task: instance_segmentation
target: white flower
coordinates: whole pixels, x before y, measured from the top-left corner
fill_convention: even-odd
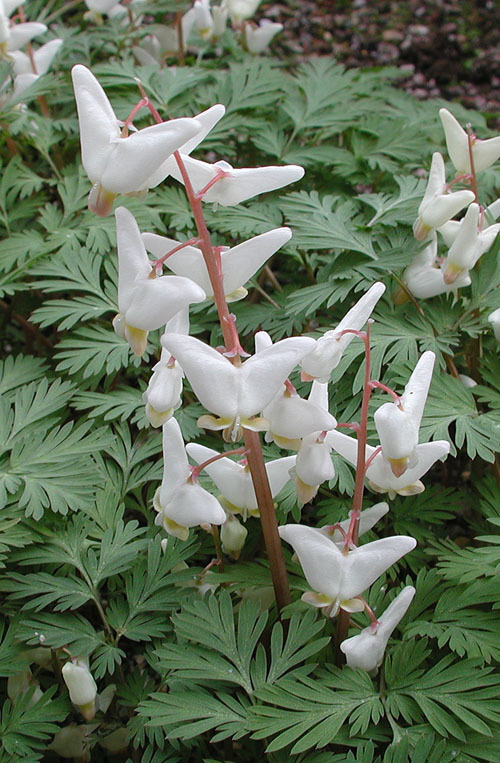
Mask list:
[[[74,659],[65,663],[62,668],[62,677],[68,689],[71,701],[79,708],[86,720],[91,721],[95,714],[95,700],[97,693],[97,686],[85,660]]]
[[[449,192],[446,182],[444,160],[439,152],[435,152],[432,157],[432,161],[425,193],[418,210],[418,216],[413,227],[416,240],[424,240],[431,231],[441,226],[453,217],[464,207],[473,201],[475,197],[473,191],[463,190]]]
[[[226,430],[228,438],[233,441],[241,439],[241,427],[262,431],[268,424],[261,419],[251,420],[269,403],[296,365],[314,344],[314,340],[304,337],[287,338],[256,354],[239,366],[234,365],[216,350],[195,338],[174,334],[162,337],[162,344],[180,363],[197,397],[204,406],[218,417],[204,416],[198,421],[200,427]]]
[[[303,371],[310,377],[322,382],[328,382],[331,374],[340,361],[343,353],[355,336],[352,332],[341,336],[341,332],[349,329],[358,331],[362,329],[379,299],[385,291],[385,285],[377,281],[370,288],[346,314],[335,329],[330,330],[317,340],[314,350],[307,355],[301,363]]]
[[[443,280],[447,285],[454,284],[458,278],[473,268],[481,256],[490,248],[500,229],[500,223],[488,226],[485,230],[481,230],[480,218],[481,212],[479,204],[471,203],[458,228],[454,228],[453,233],[454,239],[443,266]],[[451,232],[449,228],[445,235],[450,235]]]
[[[259,54],[265,51],[276,34],[278,34],[283,28],[282,23],[276,23],[265,19],[260,21],[259,26],[255,27],[250,24],[246,24],[244,29],[245,41],[247,49],[254,54]]]
[[[439,113],[443,125],[449,155],[458,173],[463,174],[471,174],[471,169],[469,150],[469,141],[468,136],[454,116],[447,109],[442,108]],[[474,134],[471,139],[472,147],[472,155],[475,172],[478,172],[488,168],[500,157],[500,136],[484,140],[478,140]]]
[[[221,253],[224,292],[229,302],[245,297],[247,293],[243,286],[271,256],[291,238],[292,233],[289,228],[283,227],[266,232],[241,243]],[[194,246],[186,246],[167,258],[164,264],[177,275],[189,277],[201,287],[208,297],[213,297],[213,289],[201,249]],[[179,246],[179,242],[153,233],[143,233],[142,238],[147,250],[159,259],[169,251]]]
[[[396,477],[400,477],[409,468],[416,465],[416,447],[418,443],[419,429],[431,381],[435,359],[435,354],[428,350],[420,358],[412,374],[398,403],[385,403],[377,409],[374,415],[375,424],[382,448],[383,458],[388,462],[393,473]]]
[[[389,512],[389,505],[385,502],[380,502],[365,510],[360,513],[358,528],[358,537],[369,531],[379,520],[383,516]],[[342,547],[344,543],[344,536],[340,529],[334,525],[328,525],[320,528],[320,532],[338,545]],[[338,524],[347,535],[351,521],[350,517]]]
[[[335,427],[337,422],[328,410],[328,396],[325,405],[318,405],[313,399],[305,400],[300,397],[291,385],[284,385],[262,412],[264,417],[270,423],[265,438],[267,442],[274,441],[281,447],[298,451],[301,446],[301,438],[316,432],[314,439],[323,431],[327,431]],[[259,331],[255,336],[255,344],[256,352],[260,352],[265,349],[272,346],[272,339],[266,331]]]
[[[334,479],[335,472],[331,456],[331,447],[325,439],[325,430],[317,430],[303,438],[297,456],[295,471],[295,479],[297,492],[300,502],[304,504],[310,501],[316,494],[319,487],[324,481]],[[309,396],[309,401],[324,411],[328,411],[328,385],[314,380]]]
[[[162,181],[154,173],[166,158],[198,133],[201,127],[196,119],[186,118],[176,119],[139,130],[126,137],[121,136],[120,124],[103,89],[90,70],[80,64],[72,68],[72,75],[80,127],[82,162],[89,178],[94,185],[89,198],[89,206],[101,216],[109,214],[115,196],[119,193],[135,193],[154,186],[150,179],[153,175],[155,183]]]
[[[334,543],[318,530],[301,525],[293,524],[280,527],[279,532],[281,538],[291,544],[296,552],[308,583],[314,590],[301,595],[302,600],[316,607],[329,607],[328,616],[336,615],[340,607],[348,612],[363,611],[365,605],[357,598],[386,570],[404,555],[414,549],[416,545],[415,539],[405,536],[394,536],[372,542],[345,553]]]
[[[6,52],[16,51],[37,36],[47,32],[47,26],[42,23],[36,22],[12,23],[8,17],[23,2],[17,2],[14,0],[0,0],[0,54],[5,55]]]
[[[239,463],[227,457],[223,457],[204,467],[204,471],[208,474],[222,494],[219,499],[227,512],[232,513],[241,513],[245,520],[248,516],[258,516],[259,510],[250,471],[246,462]],[[271,493],[273,498],[281,491],[290,478],[289,473],[295,462],[295,456],[286,457],[266,462],[265,467],[269,482]],[[218,455],[217,451],[196,443],[189,443],[186,447],[186,451],[197,464],[201,464]]]
[[[195,0],[193,7],[195,19],[195,26],[200,36],[204,40],[209,40],[212,34],[214,23],[210,7],[210,0]]]
[[[223,551],[233,558],[237,560],[244,545],[248,532],[246,528],[232,515],[228,515],[225,523],[222,525],[220,535]]]
[[[223,206],[234,206],[261,193],[272,191],[297,181],[303,177],[305,169],[296,165],[270,166],[253,168],[235,169],[226,161],[219,161],[213,164],[201,161],[185,155],[181,150],[181,157],[195,192],[199,193],[206,185],[220,175],[220,179],[203,195],[203,202],[218,202]],[[174,156],[168,160],[168,171],[178,182],[184,182]]]
[[[369,672],[378,669],[382,663],[386,647],[390,636],[407,611],[416,592],[415,587],[407,586],[398,594],[375,625],[371,625],[364,629],[357,635],[343,641],[339,647],[346,656],[347,665],[353,668],[358,668]]]
[[[182,380],[184,375],[179,363],[173,358],[169,352],[162,348],[160,360],[153,368],[153,374],[149,381],[148,387],[142,396],[146,406],[146,415],[150,423],[154,427],[162,426],[173,414],[180,405],[183,384]],[[173,332],[185,334],[189,334],[189,308],[184,308],[166,323],[164,334]]]
[[[25,53],[21,51],[13,51],[8,55],[13,61],[13,68],[14,74],[18,75],[27,73],[41,75],[46,73],[53,59],[64,41],[61,39],[53,39],[37,49],[33,53],[33,59],[35,66],[35,71],[33,70],[30,57]]]
[[[225,4],[228,9],[231,19],[238,24],[244,20],[251,17],[256,11],[262,0],[225,0]]]
[[[203,301],[206,295],[199,286],[189,279],[176,276],[157,277],[143,245],[139,229],[133,216],[124,206],[116,209],[118,257],[118,301],[119,313],[112,322],[116,333],[128,341],[134,353],[140,356],[145,351],[148,331],[156,329],[166,324],[169,319],[189,304]]]
[[[155,493],[153,505],[158,514],[154,523],[162,525],[166,532],[184,541],[188,538],[189,528],[204,523],[222,525],[226,519],[226,513],[216,498],[190,478],[190,471],[180,428],[175,418],[171,418],[163,426],[163,450],[164,466],[162,483]]]
[[[415,465],[409,468],[399,477],[394,474],[389,463],[384,458],[381,452],[376,455],[367,470],[368,485],[375,493],[388,493],[390,498],[398,494],[404,496],[414,495],[423,492],[425,488],[420,479],[431,467],[436,461],[449,453],[450,445],[448,441],[435,441],[416,446],[414,454],[415,460]],[[326,437],[334,450],[355,467],[357,463],[357,442],[355,438],[335,430],[328,433]],[[365,452],[366,461],[374,454],[376,448],[367,444]]]
[[[496,339],[500,344],[500,308],[497,308],[496,310],[489,314],[488,318],[488,322],[492,325],[493,331]]]
[[[458,275],[455,281],[450,284],[445,283],[443,270],[437,264],[437,234],[432,232],[430,243],[420,252],[414,258],[402,275],[402,279],[410,292],[416,297],[422,299],[430,298],[445,293],[455,292],[459,288],[469,286],[471,282],[468,272],[464,271]],[[452,225],[451,221],[445,225]]]

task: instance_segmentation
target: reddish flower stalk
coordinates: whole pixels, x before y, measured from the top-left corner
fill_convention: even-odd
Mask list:
[[[259,435],[249,430],[244,430],[244,438],[248,462],[258,505],[265,546],[268,557],[278,610],[280,610],[290,602],[289,586],[273,501],[266,470]],[[226,348],[226,355],[230,356],[233,363],[238,365],[242,362],[239,352],[241,348],[234,320],[229,311],[224,291],[221,269],[217,259],[217,253],[212,245],[203,212],[201,198],[194,190],[180,153],[176,151],[174,155],[182,177],[193,214],[199,238],[199,243],[210,279]]]

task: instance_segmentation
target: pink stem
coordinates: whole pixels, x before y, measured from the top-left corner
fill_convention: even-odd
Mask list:
[[[231,455],[242,454],[246,453],[245,447],[241,447],[236,449],[231,450],[218,454],[203,462],[203,463],[191,468],[190,480],[193,482],[196,482],[198,478],[201,471],[211,464],[221,459]]]
[[[378,381],[372,380],[370,382],[371,389],[377,388],[382,390],[386,392],[393,397],[395,404],[400,407],[400,398],[398,394],[392,389],[386,385]]]

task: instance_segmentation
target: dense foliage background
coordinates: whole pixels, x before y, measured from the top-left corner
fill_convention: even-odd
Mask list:
[[[50,71],[17,97],[13,96],[9,57],[0,61],[2,174],[0,182],[0,292],[3,360],[0,365],[0,586],[1,594],[0,689],[5,698],[0,724],[0,761],[60,761],[49,745],[56,731],[73,723],[86,741],[75,759],[139,761],[345,761],[499,761],[500,753],[499,499],[500,403],[498,346],[487,318],[500,305],[498,241],[472,272],[472,286],[452,295],[396,306],[390,300],[405,267],[421,247],[410,230],[425,188],[432,150],[446,151],[438,113],[442,100],[419,101],[398,87],[400,69],[345,69],[329,56],[297,62],[245,53],[230,30],[214,45],[195,37],[183,67],[172,56],[165,67],[139,64],[132,51],[154,23],[172,23],[176,8],[173,2],[147,2],[140,25],[107,18],[101,26],[84,18],[84,3],[28,1],[23,6],[28,21],[41,20],[50,28],[41,41],[59,36],[64,42]],[[228,245],[286,223],[294,237],[251,284],[249,299],[232,307],[248,350],[253,350],[253,332],[263,327],[275,338],[330,329],[376,279],[388,284],[372,329],[374,376],[402,390],[420,353],[432,348],[438,364],[423,420],[422,440],[449,438],[453,454],[426,476],[424,494],[394,498],[379,534],[412,534],[418,548],[372,587],[369,600],[383,608],[403,581],[416,586],[417,596],[388,649],[384,668],[377,677],[332,665],[332,625],[298,599],[288,609],[285,629],[266,595],[270,579],[257,523],[248,523],[249,538],[238,562],[228,561],[224,574],[211,571],[202,580],[217,588],[203,597],[197,577],[213,556],[209,536],[197,529],[186,543],[171,540],[163,554],[151,500],[161,478],[161,433],[147,426],[142,398],[157,351],[157,339],[141,363],[110,327],[116,308],[116,247],[114,218],[97,219],[87,208],[88,181],[81,167],[77,119],[69,72],[75,62],[91,67],[123,120],[137,100],[136,76],[163,117],[190,116],[219,101],[228,111],[197,152],[199,158],[224,159],[239,167],[296,162],[307,169],[300,185],[239,206],[206,212],[215,243]],[[124,199],[142,228],[182,239],[193,236],[193,219],[182,188],[170,180],[149,193],[146,201]],[[352,469],[335,455],[336,478],[301,510],[290,486],[278,498],[279,517],[318,526],[345,517],[353,487]],[[88,658],[101,695],[101,710],[85,727],[59,677],[63,647]],[[353,341],[333,376],[336,383],[331,409],[340,422],[356,420],[360,405],[362,345]],[[200,435],[195,423],[202,406],[192,402],[175,413],[185,437],[217,448],[218,439]],[[192,334],[220,343],[216,313],[193,307]],[[500,195],[499,164],[479,175],[481,203],[489,204]],[[485,115],[446,103],[462,124],[470,122],[479,136],[489,136]],[[291,583],[296,599],[307,584],[289,555]],[[26,674],[25,691],[7,698],[7,680]],[[115,754],[101,745],[114,731],[118,740]],[[467,388],[457,374],[472,376],[478,386]],[[266,455],[279,457],[277,446],[266,446]],[[141,111],[138,127],[150,122]]]

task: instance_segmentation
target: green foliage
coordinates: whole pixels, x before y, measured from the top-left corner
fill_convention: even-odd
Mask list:
[[[423,248],[411,231],[425,187],[431,152],[446,148],[436,112],[446,102],[418,101],[393,85],[401,71],[346,69],[327,57],[297,63],[244,52],[229,31],[214,44],[194,34],[181,67],[173,52],[160,64],[138,65],[134,50],[190,4],[160,0],[131,26],[125,17],[94,23],[79,4],[25,0],[26,19],[47,23],[49,30],[32,48],[58,35],[65,43],[52,71],[12,98],[12,63],[0,61],[2,169],[0,183],[0,295],[3,358],[0,362],[0,683],[0,762],[57,760],[49,742],[59,729],[84,723],[61,682],[60,666],[69,656],[87,658],[98,685],[101,708],[87,727],[92,760],[105,760],[99,740],[115,728],[128,728],[127,763],[221,763],[225,761],[285,763],[436,763],[500,761],[499,649],[500,494],[497,463],[500,450],[500,358],[487,316],[499,307],[500,245],[497,241],[471,273],[472,284],[451,295],[395,305],[390,295],[400,287],[405,268]],[[69,67],[82,61],[91,67],[109,96],[119,120],[124,121],[138,99],[136,76],[163,118],[190,117],[218,102],[226,105],[226,114],[192,155],[203,160],[226,159],[236,167],[299,164],[308,170],[301,183],[234,207],[203,207],[213,245],[228,246],[287,224],[294,236],[248,283],[249,299],[231,304],[245,350],[254,352],[254,332],[265,328],[274,340],[304,334],[317,338],[333,327],[376,279],[387,286],[371,327],[372,375],[401,393],[420,354],[429,349],[436,353],[436,369],[420,431],[420,441],[448,439],[453,455],[424,476],[425,493],[390,500],[390,511],[366,539],[409,533],[418,547],[364,594],[376,613],[383,611],[405,583],[418,590],[409,612],[391,638],[378,676],[332,665],[336,627],[300,600],[289,605],[281,622],[266,604],[271,585],[267,558],[256,518],[248,518],[249,539],[237,563],[225,555],[225,570],[214,566],[212,536],[194,528],[187,543],[168,537],[156,525],[152,497],[162,478],[162,433],[148,424],[143,399],[153,366],[160,358],[159,332],[151,332],[143,359],[136,358],[110,325],[118,309],[115,219],[95,217],[86,207],[90,183],[82,167]],[[120,196],[116,202],[133,212],[140,228],[184,241],[196,235],[193,216],[183,189],[169,177],[143,199]],[[317,527],[345,520],[354,488],[353,470],[335,453],[335,476],[308,505],[300,506],[291,480],[276,499],[279,519]],[[332,373],[331,411],[344,423],[358,420],[364,373],[362,342],[355,338]],[[174,413],[186,441],[196,440],[220,450],[221,438],[196,427],[203,410],[185,379],[184,405]],[[191,309],[191,333],[213,344],[222,343],[215,307],[204,303]],[[480,203],[489,204],[499,196],[500,176],[494,167],[479,176]],[[488,137],[486,118],[454,104],[450,109],[482,137]],[[298,565],[288,564],[293,596],[309,587]],[[31,688],[12,699],[8,683],[30,674]],[[349,636],[368,625],[366,615],[353,615]],[[136,128],[152,124],[151,115],[143,108],[135,117]],[[370,416],[386,397],[378,390],[370,402]],[[296,374],[291,379],[303,396],[310,388]],[[456,373],[472,376],[479,385],[466,388]],[[265,454],[276,459],[282,451],[272,444]],[[375,426],[369,425],[369,442],[377,442]],[[365,509],[380,499],[368,492]],[[107,710],[101,697],[114,694]]]

